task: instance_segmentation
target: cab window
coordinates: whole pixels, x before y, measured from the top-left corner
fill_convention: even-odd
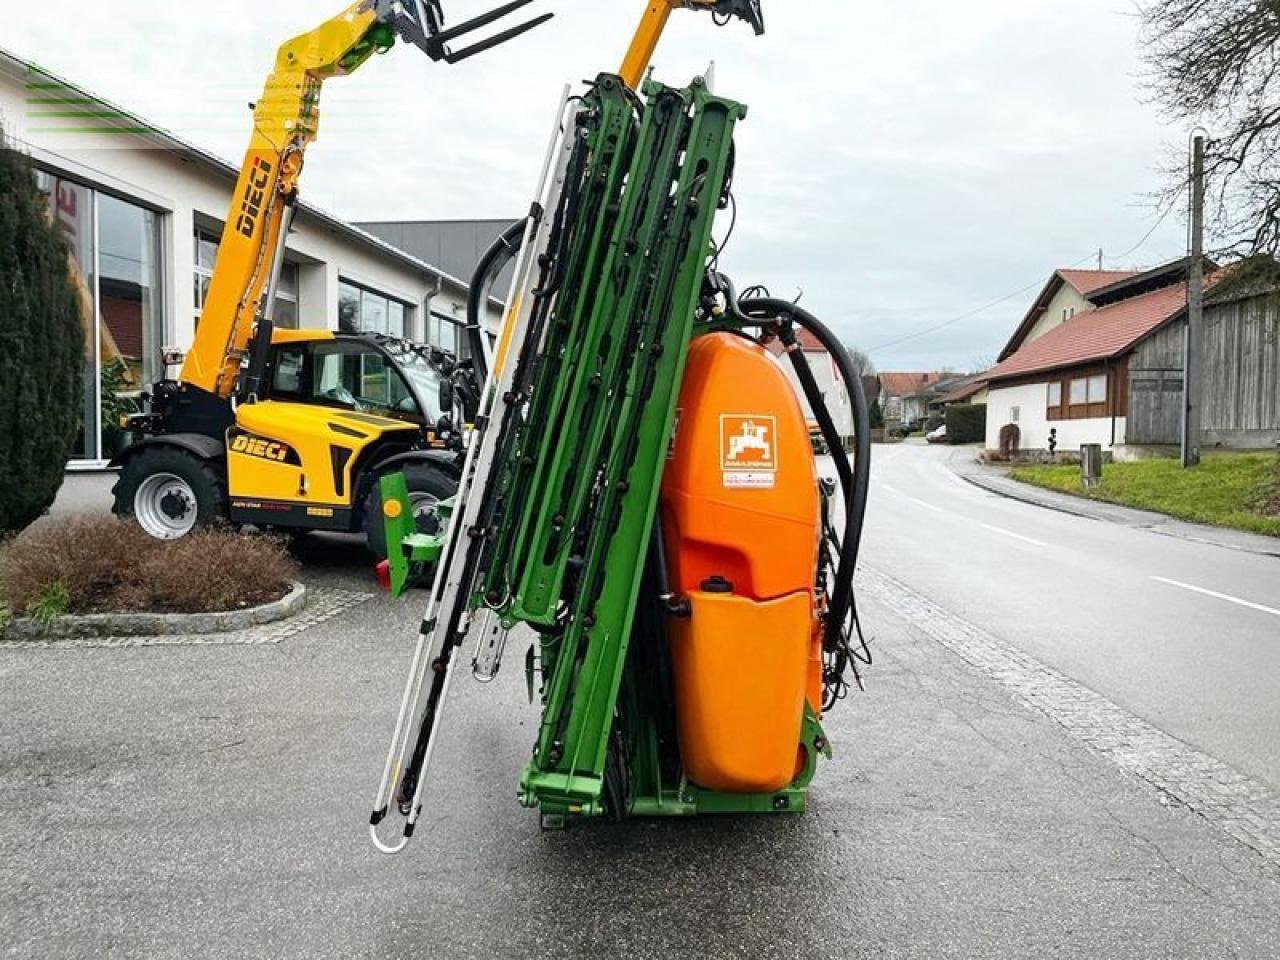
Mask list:
[[[421,421],[422,417],[417,402],[394,365],[380,352],[357,344],[334,342],[313,345],[312,352],[311,401],[321,404]]]
[[[304,379],[306,352],[306,347],[277,348],[274,358],[272,380],[272,396],[292,400],[301,400],[305,393]]]

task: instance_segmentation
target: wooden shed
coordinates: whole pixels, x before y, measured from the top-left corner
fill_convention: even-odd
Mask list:
[[[1205,310],[1204,336],[1203,445],[1261,449],[1280,442],[1280,288],[1227,290],[1209,297]],[[1129,359],[1129,392],[1127,442],[1134,445],[1166,445],[1179,443],[1183,392],[1183,363],[1186,333],[1185,309],[1136,345]]]

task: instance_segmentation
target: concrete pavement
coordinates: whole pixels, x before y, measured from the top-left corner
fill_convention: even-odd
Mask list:
[[[825,722],[838,754],[821,767],[804,817],[583,824],[549,835],[515,801],[516,781],[532,742],[538,712],[526,703],[518,644],[496,685],[456,684],[425,825],[407,855],[392,860],[373,853],[364,830],[422,600],[392,603],[381,596],[271,646],[0,650],[0,954],[17,957],[797,957],[1273,957],[1280,938],[1280,860],[1260,854],[1129,767],[1087,732],[1099,710],[1113,710],[1103,725],[1141,743],[1145,723],[1021,651],[1039,634],[1078,636],[1047,623],[1090,619],[1082,611],[1008,600],[1045,553],[1071,570],[1097,559],[1058,555],[1047,531],[986,502],[962,516],[945,493],[988,497],[948,473],[937,451],[895,448],[880,459],[861,596],[877,659],[865,694],[854,693]],[[307,544],[307,579],[321,587],[369,590],[366,556],[351,542],[316,538]],[[1105,644],[1084,630],[1070,655],[1087,664]],[[948,584],[925,597],[913,586],[939,576]]]

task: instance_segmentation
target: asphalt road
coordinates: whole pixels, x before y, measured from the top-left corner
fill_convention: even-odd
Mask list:
[[[904,444],[876,448],[866,553],[867,562],[1100,693],[1163,730],[1242,771],[1280,788],[1280,559],[1061,513],[1008,499],[975,487],[955,474],[948,463],[973,451]]]
[[[538,713],[526,703],[517,648],[496,685],[457,684],[428,802],[432,814],[407,854],[387,859],[370,848],[364,831],[419,613],[419,598],[396,605],[380,597],[276,645],[62,650],[0,647],[0,954],[18,957],[816,957],[821,958],[1274,957],[1280,938],[1280,868],[1109,760],[944,647],[925,624],[910,623],[870,594],[862,605],[878,651],[867,694],[855,695],[824,721],[838,755],[820,768],[805,816],[579,824],[562,833],[540,833],[536,816],[515,803],[516,782],[532,741]],[[880,487],[873,504],[868,561],[905,578],[944,570],[949,549],[981,562],[969,521],[919,520]],[[320,540],[307,550],[309,582],[367,590],[365,556],[346,540]],[[937,468],[934,451],[882,456],[885,481]],[[986,599],[939,590],[973,617],[986,616]],[[1013,633],[1026,632],[1028,611],[1001,610]],[[944,475],[932,481],[957,498],[968,494]],[[995,579],[1026,560],[1015,558],[985,573]],[[1009,546],[993,533],[992,557]]]

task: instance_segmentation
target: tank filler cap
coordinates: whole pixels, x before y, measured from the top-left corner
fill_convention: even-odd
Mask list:
[[[735,586],[722,576],[716,575],[702,582],[700,586],[701,591],[705,593],[716,594],[732,594]]]

